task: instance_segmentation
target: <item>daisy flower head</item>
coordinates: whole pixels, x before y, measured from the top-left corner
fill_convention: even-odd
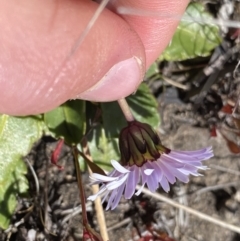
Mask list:
[[[202,161],[209,159],[213,156],[212,148],[210,147],[205,148],[195,151],[177,151],[171,150],[163,146],[158,135],[148,124],[133,121],[121,131],[119,141],[119,146],[121,154],[121,159],[120,163],[114,160],[110,161],[114,169],[106,176],[100,174],[94,173],[91,175],[92,184],[102,184],[102,185],[98,193],[89,197],[88,200],[94,200],[99,196],[103,196],[102,203],[108,198],[108,203],[106,209],[115,209],[123,195],[125,199],[130,199],[134,194],[139,195],[146,184],[150,191],[154,192],[161,186],[167,193],[170,189],[170,184],[174,184],[177,179],[185,183],[189,182],[189,175],[199,176],[198,170],[205,170],[208,168],[202,164]],[[135,190],[137,184],[141,184],[141,187],[136,193]]]

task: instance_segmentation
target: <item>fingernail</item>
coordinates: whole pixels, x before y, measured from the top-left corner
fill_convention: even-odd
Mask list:
[[[136,90],[138,86],[141,82],[144,75],[143,65],[141,60],[136,57],[132,57],[132,58],[122,61],[114,65],[105,75],[99,82],[92,87],[86,91],[78,95],[77,98],[82,99],[94,101],[111,101],[119,99],[128,96]]]

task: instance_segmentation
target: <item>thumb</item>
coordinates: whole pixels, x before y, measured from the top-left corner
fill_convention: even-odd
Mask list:
[[[14,0],[0,1],[0,26],[1,30],[0,43],[0,113],[16,115],[24,115],[42,113],[50,110],[69,99],[76,98],[88,99],[98,101],[109,101],[124,97],[133,92],[142,80],[145,69],[145,54],[142,43],[138,36],[123,19],[106,9],[102,13],[89,33],[74,54],[68,58],[69,53],[98,7],[96,3],[90,1],[68,0],[60,1],[56,0],[50,1],[28,0],[16,4]]]

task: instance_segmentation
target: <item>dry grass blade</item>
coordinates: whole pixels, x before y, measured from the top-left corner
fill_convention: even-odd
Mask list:
[[[95,208],[97,216],[98,223],[100,228],[100,233],[104,241],[108,241],[109,239],[109,238],[106,226],[105,218],[103,208],[101,202],[101,198],[99,197],[94,201],[95,205]],[[83,150],[85,156],[92,162],[93,162],[92,157],[91,157],[89,148],[87,144],[87,140],[85,138],[82,142]],[[99,191],[99,187],[98,185],[94,185],[93,184],[92,189],[93,194],[95,194]],[[91,176],[92,172],[90,168],[87,168]]]
[[[220,171],[225,172],[239,176],[240,176],[240,172],[239,171],[228,168],[222,166],[211,164],[210,163],[209,167]]]
[[[175,81],[171,79],[164,76],[162,77],[164,81],[165,81],[169,84],[175,87],[185,90],[189,90],[189,86],[187,85],[182,84]]]
[[[220,189],[233,186],[238,186],[240,183],[240,181],[233,181],[235,182],[224,183],[211,186],[209,186],[202,188],[194,193],[200,195],[206,192],[219,190]]]
[[[93,16],[90,20],[86,27],[74,44],[64,60],[63,61],[59,68],[59,70],[54,78],[55,79],[57,79],[61,69],[63,69],[66,65],[71,57],[73,56],[80,46],[91,29],[106,6],[109,2],[111,0],[103,0],[99,5],[99,6]]]
[[[196,22],[202,24],[215,24],[220,26],[224,26],[239,29],[240,27],[240,23],[239,21],[227,20],[217,19],[215,18],[211,19],[211,23],[209,23],[209,21],[210,20],[199,17],[197,17],[183,16],[169,13],[165,13],[167,14],[157,12],[144,10],[140,9],[135,9],[127,7],[119,7],[117,11],[120,14],[125,15],[142,16],[149,17],[153,17],[164,18],[164,19],[168,18],[172,19],[181,20],[192,22]]]
[[[33,176],[35,182],[36,190],[36,194],[38,197],[39,193],[39,188],[40,190],[39,185],[39,181],[34,169],[27,158],[26,157],[25,161],[27,164]]]
[[[228,229],[235,232],[240,234],[240,227],[227,223],[218,219],[212,217],[201,212],[195,210],[186,206],[180,204],[176,202],[169,198],[157,193],[153,193],[147,189],[145,188],[143,188],[143,193],[156,199],[164,202],[176,208],[184,210],[184,211],[206,221],[213,223],[226,229]],[[138,186],[137,189],[138,189],[142,188]]]
[[[48,185],[49,175],[49,164],[47,160],[46,167],[46,173],[44,187],[44,224],[45,232],[46,234],[50,233],[50,226],[48,210],[48,205],[49,207],[48,200],[48,187],[49,183]]]
[[[76,51],[84,40],[87,35],[91,29],[102,12],[105,8],[107,4],[108,4],[110,0],[103,0],[100,4],[98,8],[89,22],[84,30],[81,34],[80,36],[73,47],[72,48],[70,52],[68,57],[71,57]]]

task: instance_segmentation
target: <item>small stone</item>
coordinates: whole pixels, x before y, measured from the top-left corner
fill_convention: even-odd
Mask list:
[[[28,232],[27,237],[27,241],[35,241],[36,239],[36,230],[32,229],[31,228]]]

